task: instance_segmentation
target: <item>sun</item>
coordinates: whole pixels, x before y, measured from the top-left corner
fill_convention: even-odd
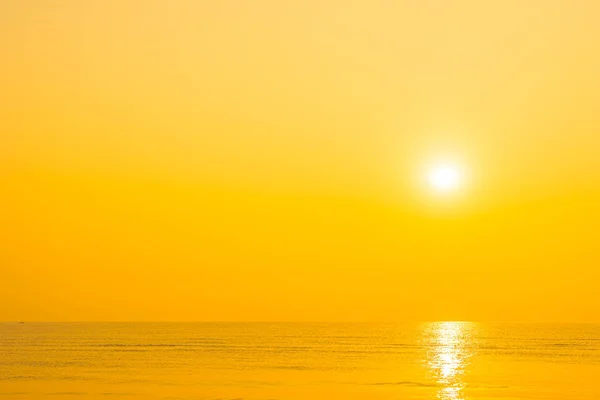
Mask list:
[[[438,165],[433,167],[429,170],[427,179],[431,188],[440,193],[448,193],[456,191],[462,185],[462,176],[461,172],[457,166],[449,164],[442,165]]]

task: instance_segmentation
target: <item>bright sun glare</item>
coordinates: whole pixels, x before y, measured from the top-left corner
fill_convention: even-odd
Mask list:
[[[445,193],[455,191],[461,184],[461,174],[458,168],[452,165],[439,165],[430,169],[428,176],[429,185],[438,192]]]

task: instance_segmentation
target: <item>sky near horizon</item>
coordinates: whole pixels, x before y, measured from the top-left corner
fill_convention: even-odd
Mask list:
[[[600,130],[600,3],[591,0],[317,1],[76,1],[6,0],[0,3],[0,177],[0,320],[189,320],[381,321],[446,320],[599,322]],[[422,176],[442,159],[460,166],[465,184],[453,194],[429,191]]]

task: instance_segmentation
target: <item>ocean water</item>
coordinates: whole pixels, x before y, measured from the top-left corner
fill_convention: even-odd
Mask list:
[[[449,400],[472,399],[600,399],[600,325],[499,324],[445,323],[414,324],[187,323],[0,323],[0,399],[171,399],[221,400],[338,399],[434,399]]]

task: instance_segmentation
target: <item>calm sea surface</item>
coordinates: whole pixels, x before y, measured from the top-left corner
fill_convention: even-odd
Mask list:
[[[393,324],[152,323],[2,323],[0,327],[0,399],[204,399],[208,400],[333,399],[600,399],[600,325],[473,324],[469,323]]]

